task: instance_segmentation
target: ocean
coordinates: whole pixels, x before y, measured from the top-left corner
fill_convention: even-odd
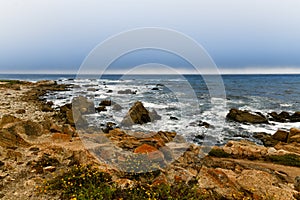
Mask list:
[[[300,128],[300,122],[290,123],[269,122],[271,124],[243,124],[227,121],[226,116],[231,108],[237,108],[243,110],[249,110],[255,112],[259,112],[265,115],[273,111],[277,112],[286,111],[292,114],[296,111],[300,111],[300,75],[222,75],[222,79],[225,87],[224,96],[220,95],[210,96],[213,92],[208,89],[206,83],[200,75],[123,75],[104,75],[99,78],[91,77],[87,76],[79,79],[74,75],[57,75],[37,74],[33,75],[27,74],[23,75],[19,74],[1,74],[0,79],[14,79],[32,81],[45,80],[56,80],[58,83],[74,85],[73,89],[69,91],[48,93],[44,98],[48,101],[53,101],[55,108],[70,102],[73,97],[81,95],[89,98],[94,101],[96,106],[104,99],[110,99],[121,106],[122,110],[116,111],[108,107],[108,111],[91,114],[86,116],[90,125],[103,128],[107,122],[114,122],[118,126],[129,109],[135,101],[141,101],[148,110],[155,110],[161,117],[161,119],[144,125],[135,125],[129,128],[138,131],[148,132],[155,131],[175,131],[179,134],[184,136],[189,142],[200,143],[206,140],[214,141],[217,146],[225,143],[229,140],[236,140],[247,139],[259,143],[252,135],[256,132],[264,132],[273,134],[279,129],[287,130],[293,127]],[[130,90],[133,94],[122,94],[120,91]],[[210,127],[198,126],[204,122],[210,124]],[[215,85],[212,81],[211,85]]]

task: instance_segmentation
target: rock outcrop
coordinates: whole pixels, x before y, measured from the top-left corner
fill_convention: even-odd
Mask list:
[[[253,124],[260,123],[268,123],[268,121],[266,117],[261,114],[254,113],[256,114],[251,113],[248,111],[244,111],[233,108],[229,112],[226,117],[227,119],[241,123],[249,123]]]
[[[143,106],[142,102],[136,101],[134,104],[130,109],[125,117],[121,123],[121,125],[128,126],[130,126],[134,124],[142,124],[146,123],[151,122],[151,119],[149,111]]]

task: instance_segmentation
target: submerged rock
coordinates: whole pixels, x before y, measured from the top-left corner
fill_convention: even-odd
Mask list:
[[[268,122],[267,118],[260,113],[258,114],[253,114],[248,111],[244,111],[233,108],[229,112],[226,117],[227,119],[242,123],[253,123],[251,124],[260,123],[268,123]]]

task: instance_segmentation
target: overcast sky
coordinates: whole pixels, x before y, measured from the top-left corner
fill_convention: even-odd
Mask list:
[[[252,72],[262,67],[265,71],[282,72],[300,72],[300,0],[294,0],[148,0],[0,0],[0,73],[11,72],[39,72],[43,71],[64,72],[76,71],[90,51],[97,45],[109,37],[123,31],[141,27],[162,27],[176,30],[185,34],[194,39],[205,48],[220,69],[229,72]],[[123,57],[115,63],[115,68],[120,69],[133,65],[152,62],[174,65],[183,68],[186,63],[175,56],[151,51],[145,51]]]

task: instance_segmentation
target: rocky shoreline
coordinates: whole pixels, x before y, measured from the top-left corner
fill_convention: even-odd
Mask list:
[[[167,185],[170,189],[165,189],[169,195],[175,194],[182,195],[186,194],[171,189],[181,184],[187,194],[194,194],[193,199],[300,199],[300,130],[294,128],[289,131],[279,131],[272,135],[257,132],[256,137],[263,141],[264,146],[260,146],[248,141],[229,141],[226,145],[219,147],[213,147],[206,156],[204,147],[193,144],[187,144],[182,137],[173,132],[164,132],[160,131],[149,136],[142,133],[129,133],[116,127],[112,124],[107,124],[105,130],[97,131],[92,128],[85,129],[90,133],[82,135],[81,128],[86,126],[84,115],[94,111],[95,107],[86,99],[78,97],[73,104],[73,113],[71,104],[65,105],[58,110],[54,110],[51,104],[40,98],[49,91],[63,91],[68,89],[68,85],[59,85],[52,81],[42,81],[35,83],[15,81],[7,81],[0,84],[0,199],[80,199],[76,190],[71,190],[73,194],[66,194],[65,191],[75,187],[78,182],[73,182],[66,188],[53,188],[53,180],[64,180],[64,176],[69,173],[74,166],[91,167],[94,173],[105,173],[109,178],[105,187],[110,188],[115,198],[125,195],[124,199],[131,199],[127,191],[136,191],[141,188],[147,188],[140,195],[148,195],[149,199],[166,199],[161,190],[162,186]],[[145,123],[159,118],[158,114],[148,112],[140,103],[136,103],[135,107],[129,110],[127,119],[123,119],[124,124]],[[238,123],[268,123],[269,119],[258,113],[254,113],[232,109],[226,117]],[[287,121],[298,120],[299,112],[294,114],[278,113],[270,113],[273,121]],[[145,166],[137,163],[138,169],[128,169],[127,160],[141,158],[147,162]],[[99,111],[104,110],[105,106],[117,106],[110,102],[103,102]],[[139,173],[145,169],[152,173]],[[80,188],[85,188],[84,182],[80,183]],[[176,157],[178,151],[182,151],[181,155]],[[156,163],[153,167],[147,163]],[[75,128],[75,124],[81,126]],[[137,156],[132,159],[131,155]]]

